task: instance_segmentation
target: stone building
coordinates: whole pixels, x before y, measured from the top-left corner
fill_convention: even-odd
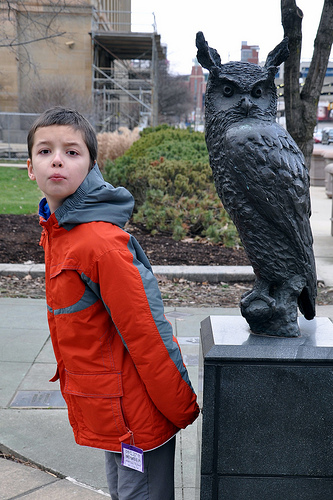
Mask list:
[[[15,2],[0,0],[0,112],[39,112],[53,104],[71,105],[79,109],[95,123],[97,130],[115,130],[121,126],[134,127],[143,121],[152,125],[157,125],[157,61],[166,57],[166,49],[162,46],[154,23],[149,21],[143,31],[132,32],[131,0],[19,0]]]

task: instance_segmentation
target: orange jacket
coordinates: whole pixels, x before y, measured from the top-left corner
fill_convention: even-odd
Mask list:
[[[132,443],[146,451],[160,446],[172,437],[180,428],[184,428],[195,420],[199,412],[198,405],[171,326],[164,316],[161,296],[148,260],[136,240],[120,227],[129,217],[133,204],[131,195],[123,188],[115,188],[104,182],[96,166],[75,193],[48,219],[43,212],[40,222],[44,229],[41,241],[45,251],[46,277],[46,294],[50,332],[58,367],[57,374],[52,380],[60,379],[61,390],[67,404],[69,417],[77,443],[112,451],[120,451],[122,441]]]

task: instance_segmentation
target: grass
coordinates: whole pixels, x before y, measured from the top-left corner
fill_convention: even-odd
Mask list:
[[[0,167],[0,214],[28,214],[37,213],[38,209],[38,204],[43,195],[37,186],[36,182],[31,181],[28,177],[27,170],[13,167]]]

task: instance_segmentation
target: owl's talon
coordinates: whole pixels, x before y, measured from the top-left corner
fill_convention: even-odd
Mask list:
[[[244,317],[248,320],[255,320],[259,318],[266,321],[270,319],[273,315],[275,311],[276,307],[276,301],[267,295],[265,295],[256,291],[252,291],[241,299],[241,312]]]
[[[249,307],[252,302],[257,301],[262,301],[266,303],[268,307],[272,309],[273,310],[275,310],[276,303],[275,299],[274,299],[268,295],[259,292],[254,290],[244,293],[241,299],[241,303],[242,307],[247,308]]]

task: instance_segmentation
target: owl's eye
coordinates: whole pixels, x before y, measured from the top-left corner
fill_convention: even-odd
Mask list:
[[[255,87],[252,91],[251,93],[253,97],[258,98],[262,97],[263,91],[261,87]]]
[[[222,88],[223,95],[226,97],[231,97],[234,93],[234,87],[233,89],[232,85],[226,84],[224,84]]]

